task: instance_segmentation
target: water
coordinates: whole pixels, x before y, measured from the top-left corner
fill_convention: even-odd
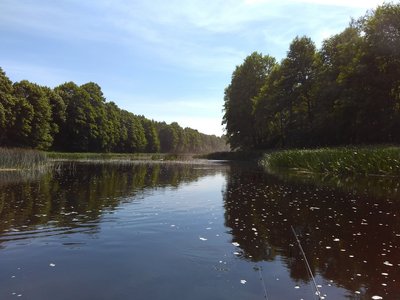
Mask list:
[[[268,175],[254,168],[220,164],[74,164],[46,174],[32,174],[0,173],[0,299],[293,299],[316,299],[314,286],[291,228],[295,229],[310,264],[321,295],[326,299],[400,299],[400,217],[400,194],[398,179],[384,179],[321,180]]]

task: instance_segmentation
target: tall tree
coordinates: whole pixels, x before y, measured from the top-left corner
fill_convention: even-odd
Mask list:
[[[4,71],[0,67],[0,145],[8,145],[7,135],[9,128],[14,125],[15,119],[15,108],[16,100],[13,94],[13,87],[12,82],[6,75]]]
[[[276,63],[274,58],[254,52],[244,60],[243,64],[237,67],[233,73],[230,85],[225,89],[224,104],[224,114],[222,123],[226,128],[228,140],[233,149],[243,149],[256,147],[258,143],[259,138],[256,134],[254,126],[253,109],[253,99],[259,92],[272,68]]]
[[[51,135],[51,109],[49,101],[43,88],[36,84],[34,84],[25,80],[14,84],[14,95],[20,102],[21,109],[30,107],[29,108],[30,113],[26,115],[26,135],[24,140],[19,140],[20,145],[44,150],[49,148],[52,144],[53,138]],[[25,116],[22,113],[20,117]],[[26,100],[27,104],[23,104]]]

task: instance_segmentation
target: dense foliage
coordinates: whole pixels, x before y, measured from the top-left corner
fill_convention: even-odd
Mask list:
[[[319,51],[309,37],[296,37],[292,42],[286,57],[279,63],[269,56],[253,53],[233,72],[231,84],[225,89],[224,120],[229,141],[233,149],[261,149],[369,144],[392,143],[400,143],[400,4],[384,4],[357,21],[352,21],[344,31],[325,40]]]
[[[20,82],[12,83],[0,67],[0,146],[62,151],[73,152],[117,152],[124,153],[147,152],[151,153],[160,152],[180,152],[201,153],[226,150],[226,141],[222,138],[211,135],[206,135],[190,128],[181,128],[177,122],[170,124],[153,121],[118,108],[115,103],[106,101],[100,86],[92,82],[79,86],[72,82],[67,82],[53,89],[37,85],[26,80]]]

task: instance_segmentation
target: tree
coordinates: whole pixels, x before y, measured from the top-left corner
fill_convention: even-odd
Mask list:
[[[95,122],[95,116],[93,108],[90,104],[90,95],[85,91],[72,82],[67,82],[55,88],[55,92],[62,98],[67,107],[66,110],[66,120],[65,125],[61,128],[56,145],[57,145],[57,149],[62,149],[68,151],[84,152],[89,151],[89,147],[92,137],[97,135],[92,131],[96,125]]]
[[[259,138],[256,134],[254,126],[253,109],[253,98],[258,94],[266,79],[275,64],[275,59],[269,56],[264,56],[260,53],[254,52],[244,60],[243,64],[237,67],[233,73],[230,85],[225,89],[224,104],[224,114],[222,123],[226,128],[229,143],[233,149],[245,149],[257,147]]]
[[[51,135],[51,109],[49,101],[42,87],[25,80],[14,84],[14,95],[19,101],[20,110],[21,114],[19,116],[20,118],[24,118],[24,120],[19,120],[21,124],[25,124],[21,127],[25,129],[23,131],[24,133],[17,142],[22,146],[26,146],[43,150],[47,149],[52,145],[53,139]]]
[[[8,145],[7,135],[9,130],[13,125],[15,121],[15,108],[16,100],[13,94],[13,88],[11,80],[7,77],[4,71],[0,67],[0,145]]]
[[[144,129],[145,137],[145,138],[147,142],[145,150],[148,153],[156,153],[160,151],[160,141],[157,132],[155,123],[151,120],[149,120],[143,117],[141,117],[141,122]]]

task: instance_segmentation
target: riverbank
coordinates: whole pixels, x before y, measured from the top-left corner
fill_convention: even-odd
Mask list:
[[[54,160],[86,160],[90,161],[95,160],[107,160],[130,161],[162,161],[185,160],[189,160],[193,159],[193,154],[185,154],[163,153],[79,153],[71,152],[73,153],[65,152],[47,152],[49,159]]]
[[[218,160],[245,161],[256,161],[268,171],[274,173],[292,171],[298,173],[306,173],[327,174],[335,176],[364,175],[393,176],[400,176],[400,147],[388,146],[379,146],[375,147],[351,147],[333,148],[285,150],[266,152],[222,152],[214,153],[203,156],[204,158]]]
[[[282,170],[290,170],[300,172],[327,174],[338,176],[361,175],[396,176],[400,176],[400,147],[364,147],[328,148],[309,150],[288,150],[273,152],[266,154],[260,162],[267,170],[274,172]]]

